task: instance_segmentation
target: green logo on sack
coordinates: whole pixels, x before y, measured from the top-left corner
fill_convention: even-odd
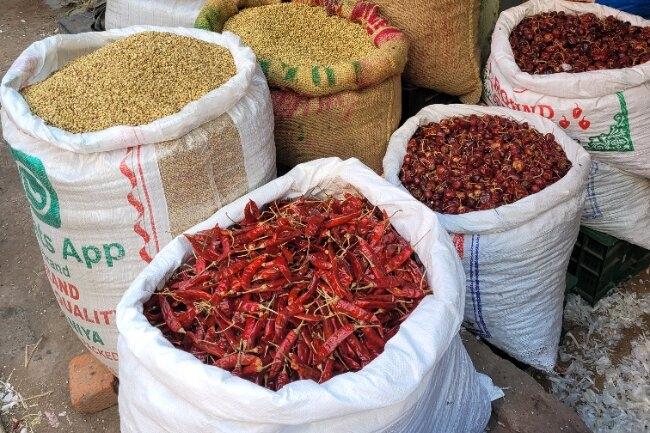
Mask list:
[[[624,96],[622,92],[617,92],[616,95],[620,105],[620,112],[614,115],[614,123],[610,126],[609,131],[589,138],[587,143],[581,143],[585,149],[593,151],[614,151],[618,152],[633,151],[634,149],[630,131],[627,104]]]
[[[47,176],[45,168],[41,160],[15,149],[11,148],[12,154],[17,164],[22,184],[28,200],[35,215],[43,222],[54,228],[60,228],[61,224],[58,199],[57,194]]]

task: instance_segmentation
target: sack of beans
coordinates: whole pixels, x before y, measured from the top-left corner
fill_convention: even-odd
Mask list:
[[[630,174],[602,162],[593,161],[586,189],[587,191],[585,204],[582,216],[582,225],[595,229],[644,248],[650,249],[650,179]]]
[[[451,235],[465,269],[466,281],[465,323],[468,328],[517,359],[540,369],[551,370],[555,364],[561,330],[566,268],[578,233],[591,157],[558,127],[540,116],[501,108],[455,105],[431,105],[408,120],[392,136],[384,162],[384,177],[393,184],[405,189],[436,212],[428,212],[431,218],[436,217]]]
[[[650,99],[650,21],[602,5],[554,0],[532,0],[520,6],[507,10],[500,15],[492,40],[492,50],[485,74],[486,99],[489,104],[537,114],[552,120],[581,145],[597,160],[639,176],[650,177],[650,111],[647,104]]]
[[[225,207],[166,246],[133,283],[118,305],[119,352],[121,357],[119,401],[122,433],[199,431],[204,432],[287,432],[423,433],[428,432],[463,433],[482,432],[490,416],[490,397],[495,390],[486,376],[477,374],[458,336],[464,300],[463,271],[449,237],[423,205],[390,184],[355,159],[327,158],[301,164],[286,174]]]
[[[31,211],[48,278],[69,323],[92,353],[117,372],[115,309],[117,302],[134,277],[168,241],[221,207],[276,176],[272,110],[268,86],[251,50],[241,45],[237,37],[193,29],[138,27],[99,33],[54,36],[35,43],[23,52],[3,78],[0,90],[3,135],[16,162]]]
[[[459,96],[463,103],[477,103],[481,97],[482,87],[480,76],[479,19],[482,0],[452,1],[409,0],[377,0],[383,14],[397,27],[403,30],[409,41],[408,61],[404,75],[406,81],[417,86],[436,90],[450,95]]]
[[[321,0],[297,0],[293,2],[238,9],[236,0],[209,0],[199,15],[195,26],[218,31],[230,31],[240,36],[243,42],[253,49],[270,85],[275,117],[275,139],[279,163],[289,166],[321,157],[336,156],[343,158],[356,157],[378,172],[390,136],[399,123],[401,112],[401,87],[400,76],[406,61],[407,43],[404,35],[379,15],[377,6],[363,1],[342,5],[339,1]],[[246,3],[256,5],[265,2],[259,0]]]
[[[113,29],[127,27],[137,25],[147,25],[177,27],[192,27],[200,9],[205,0],[107,0],[106,5],[105,25],[107,29]]]

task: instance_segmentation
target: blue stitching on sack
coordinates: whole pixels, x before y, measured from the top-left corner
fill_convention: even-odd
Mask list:
[[[469,288],[472,298],[475,322],[475,332],[480,336],[486,338],[491,338],[491,333],[487,330],[482,313],[482,309],[479,278],[479,257],[480,235],[472,235],[471,250],[469,268]]]
[[[591,207],[590,211],[584,214],[582,218],[584,220],[591,220],[599,218],[603,216],[602,212],[599,207],[597,201],[594,184],[594,179],[599,167],[597,162],[593,160],[590,170],[587,186],[587,199]]]
[[[476,307],[477,310],[479,325],[482,337],[490,338],[491,336],[490,332],[487,330],[482,313],[482,307],[480,290],[479,267],[479,257],[480,235],[476,235],[472,237],[476,239],[475,245],[476,245],[472,254],[474,259],[475,273],[474,271],[475,285]]]

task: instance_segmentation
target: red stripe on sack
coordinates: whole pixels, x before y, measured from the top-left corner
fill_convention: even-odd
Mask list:
[[[140,236],[143,239],[144,243],[143,247],[139,250],[139,255],[145,262],[149,263],[152,259],[146,250],[147,245],[150,241],[150,237],[146,230],[141,226],[141,222],[144,217],[144,205],[136,197],[133,192],[137,187],[137,178],[133,170],[126,163],[127,159],[132,156],[133,147],[129,147],[126,151],[126,155],[119,164],[119,170],[129,181],[131,185],[131,190],[127,195],[127,200],[132,207],[136,210],[137,214],[136,221],[133,227],[134,232]]]
[[[136,222],[133,227],[134,232],[135,232],[143,238],[145,244],[139,251],[140,256],[145,262],[149,263],[152,261],[152,257],[148,253],[146,250],[146,246],[150,240],[150,236],[146,231],[140,224],[140,222]]]
[[[143,239],[146,244],[150,241],[150,237],[148,233],[141,224],[139,220],[133,225],[133,229],[135,233],[139,235]]]
[[[139,221],[144,214],[144,207],[142,203],[131,193],[133,192],[129,192],[127,195],[127,200],[131,205],[137,211],[138,215],[137,221],[138,220]]]
[[[374,38],[373,42],[374,42],[377,47],[389,40],[403,37],[403,33],[399,29],[392,27],[386,27],[380,31]]]
[[[379,6],[372,3],[362,2],[358,2],[353,9],[350,15],[350,20],[363,24],[368,34],[372,36],[373,42],[377,47],[387,41],[396,38],[404,38],[403,32],[389,24],[388,20],[381,15]]]
[[[137,162],[141,180],[149,212],[149,216],[153,234],[156,247],[156,252],[160,252],[160,247],[157,235],[156,227],[149,196],[145,180],[141,163],[140,150],[140,145],[137,148]]]
[[[453,234],[452,237],[452,241],[455,248],[458,254],[461,259],[464,258],[464,235],[460,234]]]
[[[125,156],[122,160],[119,165],[119,169],[123,175],[129,179],[132,189],[137,185],[137,181],[136,177],[134,173],[126,164],[127,159],[130,155],[132,148],[128,148]]]
[[[351,11],[350,16],[350,20],[363,23],[367,22],[366,15],[370,14],[369,13],[369,8],[367,3],[363,2],[358,2]]]

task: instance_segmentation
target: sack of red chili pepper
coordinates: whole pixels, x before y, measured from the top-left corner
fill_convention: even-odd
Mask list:
[[[499,18],[492,38],[491,53],[484,74],[485,99],[488,104],[541,115],[555,122],[572,138],[580,143],[597,160],[639,176],[650,177],[650,111],[647,106],[650,95],[650,21],[603,5],[555,0],[533,0],[503,12]]]
[[[423,217],[423,205],[381,178],[357,160],[331,158],[308,162],[218,211],[214,216],[170,243],[133,283],[118,306],[121,432],[242,432],[404,432],[482,432],[490,414],[490,389],[475,371],[458,336],[464,300],[463,271],[450,240],[435,218]]]
[[[650,220],[650,179],[632,175],[602,162],[592,161],[589,178],[587,184],[587,196],[582,215],[581,224],[650,250],[650,231],[648,227]]]
[[[585,198],[585,187],[590,165],[590,157],[582,148],[551,122],[539,116],[501,108],[457,105],[433,105],[425,108],[409,120],[392,136],[384,161],[384,177],[391,183],[407,190],[435,211],[428,214],[437,218],[450,234],[464,266],[466,278],[465,326],[521,361],[545,370],[551,370],[555,363],[560,335],[566,271],[571,251],[578,234],[580,217]]]

